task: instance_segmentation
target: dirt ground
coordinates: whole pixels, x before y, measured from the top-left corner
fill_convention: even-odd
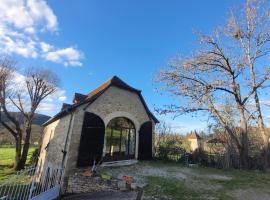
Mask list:
[[[99,173],[111,174],[114,179],[121,180],[124,175],[133,176],[137,184],[145,185],[143,199],[148,200],[190,200],[194,199],[211,200],[270,200],[270,172],[252,171],[244,171],[232,169],[225,170],[199,167],[185,167],[176,163],[165,163],[157,161],[152,161],[148,162],[140,162],[134,165],[117,167],[105,167],[99,169]],[[93,199],[114,200],[129,200],[136,199],[137,192],[133,191],[117,191],[112,191],[78,194],[72,196],[68,196],[62,199],[68,200],[73,199],[91,200]]]
[[[256,171],[226,170],[214,169],[197,167],[193,168],[184,167],[178,164],[162,163],[157,163],[153,162],[141,162],[137,164],[129,166],[113,168],[105,168],[101,170],[111,173],[113,177],[120,178],[125,175],[133,176],[137,182],[148,184],[146,187],[145,199],[204,199],[210,200],[221,199],[250,200],[270,200],[270,173],[265,173]],[[155,189],[159,186],[158,182],[154,187],[152,181],[149,181],[149,177],[158,177],[163,178],[160,180],[174,180],[176,184],[183,184],[184,186],[185,192],[181,198],[177,190],[173,190],[173,186],[167,191],[162,190],[162,188],[158,189],[159,194],[155,195]],[[194,197],[192,193],[199,194]],[[186,192],[188,196],[184,196]]]

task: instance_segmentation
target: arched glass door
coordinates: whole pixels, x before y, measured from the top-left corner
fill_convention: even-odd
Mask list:
[[[106,153],[104,159],[104,161],[111,161],[120,160],[131,159],[135,158],[136,138],[136,133],[134,124],[128,119],[123,117],[118,117],[113,119],[112,119],[107,126],[105,131],[105,135]]]

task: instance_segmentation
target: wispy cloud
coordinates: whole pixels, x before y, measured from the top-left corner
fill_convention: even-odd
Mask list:
[[[66,94],[65,96],[66,91],[61,89],[62,88],[58,88],[56,92],[43,100],[39,106],[37,110],[38,113],[40,113],[52,116],[53,115],[60,111],[62,104],[67,99]]]
[[[56,50],[47,52],[44,57],[45,57],[46,60],[58,63],[62,63],[66,66],[80,66],[83,64],[79,61],[82,57],[82,54],[75,49],[71,47],[68,48],[62,49],[60,49]]]
[[[61,108],[63,102],[67,99],[66,95],[66,91],[60,88],[57,88],[56,92],[50,95],[43,100],[40,104],[37,110],[38,113],[46,114],[51,116],[57,113]],[[29,110],[30,108],[30,102],[25,82],[25,78],[22,74],[18,73],[14,73],[13,83],[11,84],[12,88],[8,88],[15,92],[14,94],[19,93],[22,97],[25,110]],[[13,105],[10,101],[9,104],[9,109],[13,111],[19,111]],[[18,99],[16,99],[16,94],[13,99],[18,102]]]
[[[58,29],[58,22],[57,17],[53,11],[44,0],[1,0],[0,7],[0,53],[5,54],[14,54],[29,58],[42,58],[48,61],[59,63],[68,66],[82,66],[81,62],[83,55],[78,49],[72,46],[68,47],[60,48],[41,40],[40,34],[45,34],[49,32],[53,33],[57,33]]]
[[[260,100],[261,105],[266,106],[270,106],[270,100],[265,99],[261,99],[263,100]]]
[[[187,117],[182,116],[182,117],[176,119],[172,119],[173,117],[172,115],[168,115],[164,116],[163,115],[159,115],[158,118],[161,122],[165,122],[168,127],[170,128],[172,133],[183,134],[183,135],[190,132],[191,131],[195,130],[200,131],[206,131],[207,129],[207,123],[206,118],[205,120],[203,116],[200,121],[197,119],[191,120]]]

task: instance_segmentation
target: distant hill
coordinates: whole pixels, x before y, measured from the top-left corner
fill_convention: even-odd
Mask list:
[[[32,144],[36,144],[39,142],[43,129],[42,124],[46,122],[46,121],[50,119],[50,116],[45,115],[41,114],[35,114],[32,127],[32,132],[30,142]],[[0,145],[9,144],[14,144],[14,140],[13,136],[0,124]],[[20,121],[21,125],[23,122],[23,118],[21,113],[17,112],[13,112],[10,114],[14,116]],[[8,118],[3,114],[2,116],[2,120],[7,123],[10,124],[10,122]]]
[[[33,124],[37,125],[41,125],[50,119],[50,116],[45,115],[41,114],[37,114],[39,113],[35,114],[33,122]],[[23,121],[23,115],[19,112],[11,112],[11,115],[16,117],[20,122],[21,124]],[[2,113],[2,120],[5,122],[9,122],[9,120],[6,116],[6,115]]]

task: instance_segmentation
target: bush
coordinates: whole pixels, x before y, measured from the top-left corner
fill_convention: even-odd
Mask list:
[[[179,148],[173,147],[175,148],[162,147],[158,147],[160,148],[156,148],[156,150],[155,157],[160,160],[171,161],[176,161],[176,162],[180,161],[183,155],[185,155],[186,151],[184,149],[177,147]]]
[[[38,159],[39,154],[39,150],[37,147],[33,152],[30,158],[29,165],[34,166],[36,166]]]

